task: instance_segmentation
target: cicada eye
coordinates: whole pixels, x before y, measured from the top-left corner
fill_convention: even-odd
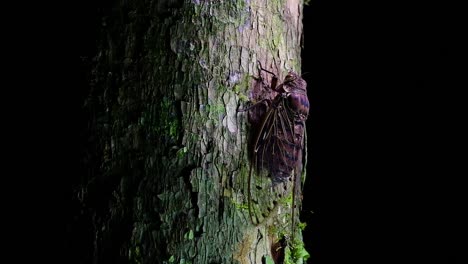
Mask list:
[[[296,76],[294,74],[290,73],[285,77],[285,81],[283,82],[291,82],[295,80],[296,78]]]

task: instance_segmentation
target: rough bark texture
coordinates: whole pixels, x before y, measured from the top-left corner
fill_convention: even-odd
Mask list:
[[[296,0],[183,1],[121,0],[104,11],[98,51],[94,61],[91,92],[84,105],[90,116],[89,122],[87,152],[84,163],[88,170],[75,194],[81,203],[80,224],[89,224],[82,235],[94,245],[88,252],[95,263],[265,263],[272,263],[272,249],[287,231],[280,226],[290,221],[287,208],[275,211],[272,219],[256,226],[249,222],[246,194],[249,166],[247,147],[249,127],[245,113],[238,112],[251,97],[249,93],[254,84],[253,76],[257,75],[257,59],[266,68],[278,74],[281,80],[289,68],[300,73],[300,45],[302,29],[302,1]]]

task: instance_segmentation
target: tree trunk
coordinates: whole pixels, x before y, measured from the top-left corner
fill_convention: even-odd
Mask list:
[[[302,0],[181,1],[175,0],[155,1],[149,0],[121,1],[104,10],[97,54],[94,60],[90,95],[84,104],[89,116],[87,153],[84,163],[88,171],[76,193],[84,210],[81,215],[82,223],[89,223],[88,239],[94,243],[90,253],[95,263],[281,263],[277,255],[282,251],[286,262],[303,263],[304,253],[299,230],[292,244],[294,250],[278,247],[280,239],[291,237],[290,224],[290,201],[279,205],[268,219],[257,225],[250,223],[247,202],[247,188],[250,163],[248,159],[248,136],[251,130],[245,113],[238,110],[247,106],[246,102],[258,100],[250,93],[257,81],[251,76],[258,76],[257,60],[267,69],[278,74],[281,81],[287,70],[300,71],[300,49],[302,29]]]

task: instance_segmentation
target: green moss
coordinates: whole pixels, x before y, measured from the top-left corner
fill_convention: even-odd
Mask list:
[[[299,72],[297,71],[301,69],[301,66],[299,60],[295,59],[292,59],[288,60],[288,66],[293,69],[293,71],[297,72]]]
[[[189,142],[195,142],[199,141],[200,135],[192,132],[190,131],[186,131],[187,137]],[[201,123],[200,121],[199,123]]]
[[[225,92],[229,89],[227,87],[223,85],[220,85],[216,88],[219,88],[217,90],[221,93]]]
[[[265,263],[268,264],[275,264],[273,259],[269,256],[267,256],[269,255],[265,256]]]
[[[140,249],[137,245],[135,248],[135,253],[138,258],[140,255]]]
[[[177,157],[182,158],[186,154],[188,150],[187,147],[182,147],[184,148],[179,149],[176,154]]]
[[[306,250],[304,246],[304,243],[300,240],[294,240],[292,246],[286,248],[285,251],[285,259],[284,263],[287,264],[302,264],[307,262],[305,262],[310,256],[310,255]]]
[[[236,17],[235,26],[238,27],[244,25],[250,16],[248,8],[246,8],[246,4],[245,0],[238,0],[235,7],[233,7],[233,10],[239,10],[239,12]]]
[[[278,237],[282,237],[282,235],[280,231],[279,233],[278,226],[276,225],[270,225],[268,228],[268,232],[270,236],[277,238]]]
[[[246,4],[245,0],[238,0],[237,2],[236,0],[235,6],[232,8],[237,9],[241,9],[241,10],[245,9],[246,5]]]
[[[138,245],[134,247],[131,247],[129,250],[129,259],[131,263],[133,263],[140,264],[141,262],[142,257],[141,255],[140,248]]]
[[[292,191],[288,193],[289,194],[285,196],[280,199],[279,202],[280,204],[286,207],[288,207],[292,206],[293,198],[293,196]]]
[[[233,193],[230,194],[230,199],[231,203],[235,206],[236,209],[240,210],[244,210],[248,211],[248,204],[247,195],[245,192],[242,196],[235,191],[236,187],[234,190],[233,188]],[[249,167],[247,166],[241,166],[239,172],[236,177],[235,176],[236,181],[233,186],[238,186],[239,189],[240,187],[243,191],[247,191],[247,188],[246,181],[248,177],[249,173]]]
[[[152,111],[147,112],[143,113],[142,120],[156,120],[153,124],[153,130],[155,134],[163,139],[163,142],[176,142],[180,132],[181,123],[177,116],[173,102],[168,97],[163,97],[160,103],[158,108]]]
[[[237,209],[242,210],[248,210],[248,204],[244,203],[238,203],[233,200],[233,203]]]
[[[177,121],[172,121],[174,122],[169,122],[169,135],[174,138],[176,138],[178,134],[179,125]]]
[[[306,228],[307,224],[308,223],[303,222],[299,222],[298,225],[298,227],[302,230],[304,230]]]
[[[274,9],[272,10],[280,8],[284,5],[285,5],[285,0],[271,0],[270,6],[271,4],[273,8],[274,6]]]
[[[195,239],[194,238],[194,233],[192,229],[184,235],[184,239],[191,240]]]
[[[206,105],[206,110],[216,117],[220,115],[222,115],[226,114],[226,109],[224,104],[216,104],[214,105]]]
[[[239,101],[244,102],[248,102],[249,100],[249,99],[246,95],[242,94],[239,94],[238,97],[239,97]]]
[[[273,15],[275,16],[272,16],[271,22],[273,26],[272,27],[279,30],[274,32],[271,40],[269,43],[269,47],[272,52],[275,51],[284,45],[284,40],[285,32],[281,29],[284,29],[284,21],[282,17],[278,15]]]
[[[249,89],[251,79],[252,80],[251,76],[247,75],[238,83],[235,85],[234,86],[232,90],[234,91],[234,92],[238,97],[241,102],[248,102],[249,100],[248,95],[247,97],[247,92]]]

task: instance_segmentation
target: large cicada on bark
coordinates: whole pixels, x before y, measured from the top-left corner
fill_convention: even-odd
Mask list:
[[[303,160],[302,160],[305,141],[305,124],[309,110],[309,101],[307,96],[306,83],[297,73],[291,71],[287,74],[282,83],[278,84],[278,77],[273,73],[265,69],[260,65],[259,70],[260,76],[257,80],[262,84],[263,89],[273,93],[274,97],[261,99],[256,103],[245,110],[249,110],[249,121],[254,131],[250,145],[250,154],[251,164],[248,182],[249,215],[252,223],[257,224],[261,221],[260,218],[267,218],[269,214],[262,212],[261,207],[266,207],[272,210],[278,203],[277,199],[285,198],[290,192],[287,187],[293,185],[292,198],[292,225],[294,226],[295,207],[297,206],[301,191],[301,177]],[[264,172],[271,180],[269,188],[274,195],[263,195],[266,191],[256,180],[252,189],[253,167],[259,176]],[[267,73],[272,75],[270,86],[265,84],[261,73]]]

